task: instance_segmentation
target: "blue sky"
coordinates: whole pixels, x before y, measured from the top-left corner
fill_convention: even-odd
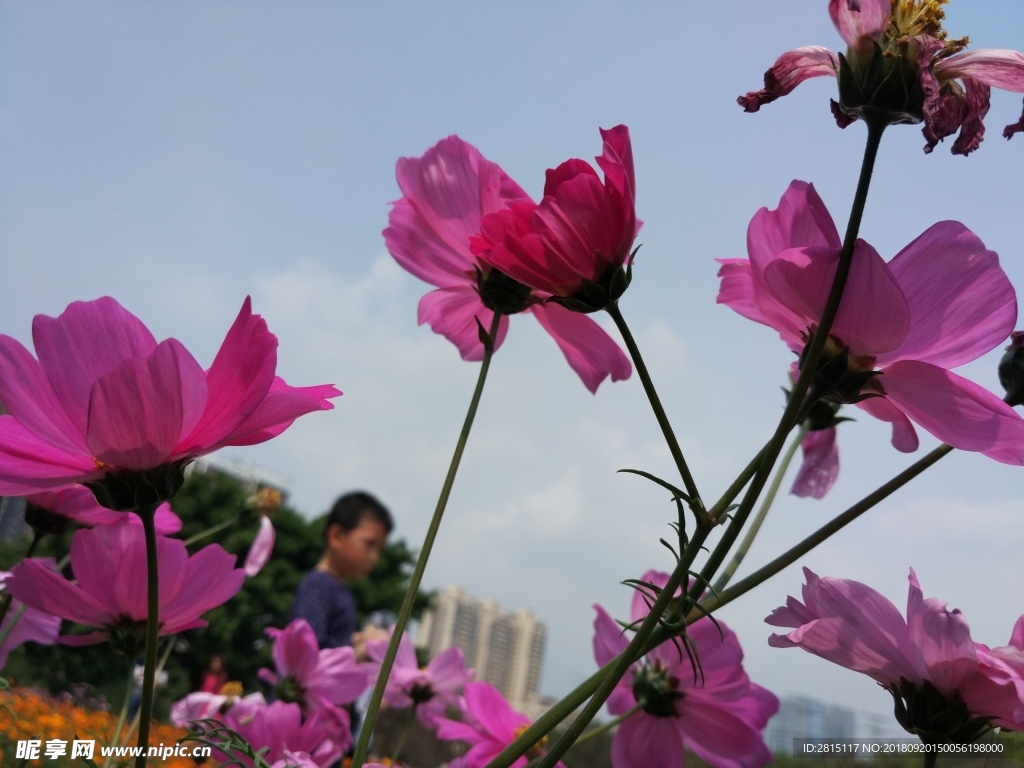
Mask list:
[[[590,159],[601,150],[598,128],[626,122],[633,138],[643,245],[623,306],[702,488],[714,497],[763,442],[778,416],[790,355],[775,334],[716,305],[715,258],[744,256],[746,224],[758,207],[774,207],[791,178],[813,181],[841,228],[845,225],[865,136],[862,125],[836,129],[828,109],[835,82],[821,77],[753,116],[742,113],[734,97],[759,86],[763,72],[782,51],[806,44],[841,46],[822,2],[727,3],[456,3],[3,4],[0,15],[0,331],[28,342],[33,314],[58,314],[70,301],[112,294],[162,337],[176,336],[207,365],[247,293],[280,339],[279,372],[292,384],[336,383],[345,393],[334,412],[307,417],[271,444],[225,453],[273,469],[290,479],[295,506],[310,515],[324,511],[339,492],[362,486],[380,495],[398,517],[397,535],[419,544],[477,375],[448,342],[416,324],[416,303],[426,287],[394,264],[382,245],[397,157],[418,155],[445,135],[459,133],[539,198],[545,170],[572,156]],[[595,601],[624,616],[630,594],[617,582],[672,563],[659,542],[675,512],[661,491],[616,469],[633,466],[670,477],[672,466],[636,379],[587,393],[535,322],[517,317],[495,363],[425,586],[455,583],[512,608],[530,607],[550,626],[543,689],[559,695],[592,671],[590,636]],[[908,566],[915,567],[926,592],[964,610],[977,641],[1002,645],[1023,608],[1023,472],[974,455],[956,454],[804,560],[818,573],[864,580],[904,607]],[[982,148],[968,159],[949,155],[949,141],[925,157],[918,127],[896,127],[885,137],[861,234],[888,258],[937,220],[961,220],[997,252],[1016,287],[1024,286],[1020,177],[1024,137],[1006,143],[998,134],[1020,115],[1021,96],[995,92]],[[873,682],[800,652],[768,649],[763,618],[803,581],[795,566],[721,613],[744,643],[750,677],[781,694],[793,690],[886,714],[892,704]],[[823,502],[781,498],[747,561],[752,567],[770,558],[914,460],[891,449],[886,427],[863,417],[841,429],[842,474]],[[1024,48],[1024,6],[1014,1],[953,2],[946,26],[954,36],[970,34],[973,48]],[[996,352],[960,371],[997,392]]]

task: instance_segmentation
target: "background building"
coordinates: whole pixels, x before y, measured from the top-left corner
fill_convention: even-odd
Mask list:
[[[458,586],[448,586],[438,592],[429,610],[424,613],[415,642],[432,657],[447,647],[457,646],[464,652],[467,666],[476,668],[476,679],[491,683],[505,696],[513,707],[533,717],[544,707],[538,689],[547,633],[545,625],[537,621],[531,611],[524,608],[510,613],[492,600],[479,600],[469,596]]]

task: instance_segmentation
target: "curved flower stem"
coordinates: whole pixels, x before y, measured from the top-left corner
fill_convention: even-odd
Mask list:
[[[6,589],[0,599],[0,626],[2,626],[12,604],[13,597]],[[33,538],[28,547],[22,560],[32,557],[40,541],[47,534],[38,530],[34,530]],[[5,630],[0,638],[0,646],[12,630],[17,620],[16,617]]]
[[[538,768],[552,768],[561,756],[565,754],[603,705],[634,661],[642,655],[640,651],[661,621],[662,617],[672,602],[680,603],[674,596],[675,592],[689,574],[689,568],[714,525],[698,519],[697,527],[686,549],[681,556],[679,562],[655,601],[624,652],[603,669],[604,674],[597,689],[584,708],[539,764]]]
[[[618,328],[623,338],[654,413],[681,477],[690,498],[689,503],[695,514],[702,516],[706,515],[699,493],[672,428],[637,345],[618,307],[617,302],[613,302],[605,308]]]
[[[776,469],[775,475],[756,515],[734,555],[717,579],[713,586],[713,593],[724,589],[745,557],[756,536],[774,501],[782,481],[797,450],[808,431],[807,427],[803,426],[795,436]]]
[[[502,314],[495,313],[489,330],[477,382],[432,519],[430,523],[395,624],[376,684],[372,694],[352,760],[351,768],[361,768],[365,759],[373,727],[405,627],[410,617],[415,599],[440,525],[479,404],[493,352],[493,341],[496,337]]]
[[[712,611],[736,599],[795,562],[814,548],[933,465],[953,450],[951,446],[943,444],[869,494],[802,541],[750,575],[722,592],[709,597],[700,604],[708,611]],[[695,620],[704,614],[695,610],[689,617]]]
[[[159,576],[157,558],[157,546],[155,524],[155,515],[157,504],[136,511],[143,523],[147,556],[147,587],[148,609],[146,630],[145,667],[139,716],[138,745],[141,749],[141,753],[136,759],[136,768],[146,768],[150,725],[153,701],[159,622]]]
[[[763,453],[760,466],[731,522],[702,569],[701,576],[690,590],[690,597],[697,600],[706,583],[715,575],[745,524],[783,447],[786,437],[799,421],[805,397],[838,312],[849,274],[878,149],[886,124],[868,120],[867,125],[868,135],[859,178],[844,240],[834,278],[822,316],[814,332],[803,360],[800,372],[777,428]]]

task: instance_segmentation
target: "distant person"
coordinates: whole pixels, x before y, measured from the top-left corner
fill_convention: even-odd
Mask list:
[[[298,586],[289,619],[303,618],[309,623],[321,649],[352,645],[359,661],[366,660],[366,641],[387,636],[380,629],[357,633],[356,606],[349,582],[368,576],[377,563],[394,523],[390,513],[376,498],[366,492],[355,492],[340,496],[328,515],[323,553],[314,570],[305,576]]]
[[[200,687],[199,691],[218,695],[227,681],[228,675],[224,657],[220,654],[215,654],[211,658],[207,667],[202,674]]]

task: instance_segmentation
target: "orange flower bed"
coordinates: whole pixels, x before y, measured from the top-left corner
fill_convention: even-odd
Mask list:
[[[29,760],[29,765],[42,765],[58,767],[75,765],[79,768],[84,764],[79,758],[70,759],[71,741],[94,739],[96,743],[93,760],[102,767],[104,760],[100,753],[100,747],[112,744],[117,718],[108,712],[87,708],[69,701],[59,699],[39,690],[27,688],[14,688],[9,691],[0,691],[0,765],[17,765],[16,750],[18,741],[37,740],[42,741],[41,760]],[[150,744],[172,746],[177,739],[185,735],[184,729],[154,722],[150,734]],[[156,768],[195,768],[196,762],[187,757],[172,757],[166,760],[151,756],[148,763]],[[64,757],[50,758],[45,757],[46,741],[57,739],[67,742]],[[134,762],[128,758],[119,758],[120,763]],[[135,746],[134,739],[128,746]]]

